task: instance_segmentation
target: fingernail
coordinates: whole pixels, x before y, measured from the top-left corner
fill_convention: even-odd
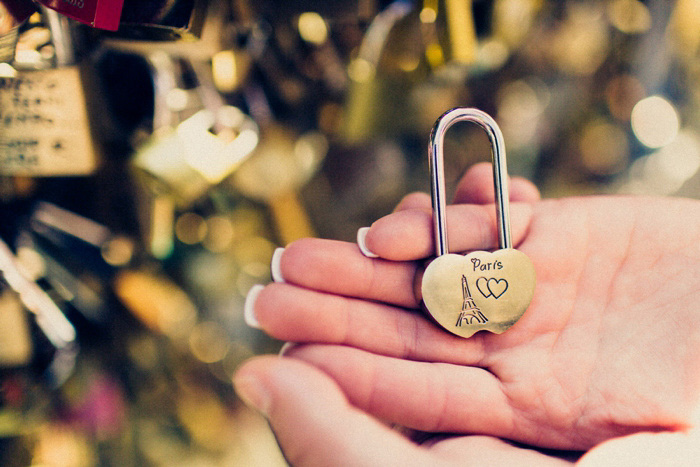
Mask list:
[[[285,281],[281,269],[281,257],[285,250],[285,248],[280,247],[275,250],[272,257],[271,264],[271,273],[273,281],[279,283],[284,283]]]
[[[288,356],[287,355],[291,350],[298,346],[298,344],[294,342],[285,342],[281,348],[278,354],[279,358],[280,357]]]
[[[234,375],[233,382],[236,392],[242,401],[247,405],[257,410],[263,415],[267,417],[269,413],[271,404],[271,397],[269,393],[261,382],[259,378],[249,374]]]
[[[377,255],[367,248],[365,242],[367,233],[371,229],[368,227],[363,227],[358,229],[357,236],[357,243],[363,255],[369,258],[378,258],[378,255]]]
[[[252,328],[260,329],[260,325],[255,315],[255,303],[260,293],[265,287],[261,285],[255,285],[251,287],[246,297],[244,308],[244,320],[246,324]]]

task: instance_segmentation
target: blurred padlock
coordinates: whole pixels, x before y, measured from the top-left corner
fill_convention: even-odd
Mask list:
[[[55,387],[60,386],[69,377],[73,370],[79,349],[75,327],[66,317],[61,309],[52,299],[33,279],[27,270],[23,270],[18,259],[6,243],[0,239],[0,278],[10,289],[16,293],[23,307],[33,315],[34,321],[48,343],[53,349],[44,372],[48,385]]]
[[[427,61],[432,68],[436,69],[446,64],[459,65],[471,65],[477,60],[478,45],[472,0],[424,0],[420,16],[421,25],[426,57]]]
[[[193,74],[197,85],[189,90],[183,87],[182,70],[177,64],[187,64],[185,60],[176,61],[165,53],[154,53],[149,58],[154,71],[155,94],[153,128],[152,134],[138,149],[132,160],[132,167],[141,188],[144,205],[149,207],[143,214],[142,222],[151,252],[158,257],[166,257],[172,246],[172,226],[175,208],[186,208],[203,197],[211,188],[219,183],[237,168],[240,163],[249,155],[258,143],[258,129],[253,120],[236,107],[227,105],[212,83],[207,70],[200,64],[193,64],[189,69]]]
[[[231,177],[231,184],[238,191],[248,197],[268,204],[273,218],[278,238],[281,244],[285,245],[297,239],[316,235],[313,226],[298,191],[316,174],[328,151],[328,142],[325,136],[316,130],[300,134],[290,126],[275,120],[266,95],[261,89],[251,83],[246,90],[248,107],[254,110],[253,116],[260,126],[260,142],[251,155]]]
[[[251,1],[248,7],[259,17],[269,18],[273,21],[277,20],[286,21],[290,18],[306,12],[313,12],[331,20],[343,21],[349,19],[358,19],[362,21],[367,21],[377,13],[377,8],[387,4],[386,0],[378,1],[356,0],[289,0],[282,2],[274,0]]]
[[[16,72],[13,76],[0,79],[0,175],[49,176],[84,175],[92,173],[98,165],[98,154],[97,139],[94,133],[94,114],[89,111],[92,104],[91,99],[95,94],[89,87],[95,83],[90,76],[91,69],[87,64],[77,65],[69,20],[52,10],[44,9],[42,15],[45,29],[50,32],[52,67],[48,68],[41,52],[46,53],[45,45],[38,39],[26,41],[30,46],[45,47],[41,50],[27,50],[21,36],[15,63]],[[41,25],[32,27],[31,32],[37,33]]]
[[[327,139],[321,133],[313,131],[298,135],[290,127],[277,123],[270,123],[262,127],[260,143],[251,156],[233,175],[231,179],[234,187],[245,196],[268,204],[275,223],[275,227],[280,243],[284,245],[301,238],[315,235],[311,221],[299,195],[299,191],[317,171],[326,154],[328,147]]]
[[[472,0],[445,0],[445,10],[450,52],[448,59],[459,64],[468,65],[474,63],[477,57],[477,38],[472,6]]]
[[[341,135],[346,142],[355,143],[365,141],[379,134],[396,133],[407,126],[406,120],[411,118],[411,113],[406,105],[412,84],[410,75],[418,68],[422,50],[420,31],[417,25],[417,19],[411,16],[412,7],[409,3],[394,2],[377,15],[369,26],[359,49],[357,57],[349,63],[348,72],[350,84],[346,101]]]
[[[130,264],[134,255],[135,244],[130,238],[112,233],[107,227],[86,217],[47,202],[38,202],[29,218],[29,229],[18,236],[18,251],[38,265],[34,267],[41,272],[41,277],[69,304],[91,323],[106,324],[111,317],[106,303],[106,290],[118,268]]]
[[[32,352],[32,347],[28,317],[16,293],[0,280],[0,369],[24,366],[30,363]]]
[[[237,20],[232,14],[232,6],[227,2],[215,1],[192,5],[191,27],[182,30],[156,25],[135,23],[137,10],[131,10],[148,7],[148,2],[141,2],[132,6],[133,2],[126,1],[122,16],[123,20],[133,22],[122,22],[119,30],[114,32],[103,32],[99,35],[104,47],[145,57],[157,51],[165,52],[174,57],[183,57],[195,61],[210,61],[220,51],[241,46],[241,33],[234,24]],[[171,1],[172,7],[178,3]]]
[[[493,5],[491,25],[491,32],[494,38],[509,48],[514,50],[521,47],[527,38],[528,34],[536,23],[537,15],[544,9],[550,6],[539,0],[497,0]],[[631,6],[626,3],[620,3],[626,11]],[[679,4],[683,2],[676,2]]]
[[[0,62],[5,63],[11,62],[14,58],[17,40],[18,38],[18,25],[15,19],[7,9],[3,3],[0,3]]]
[[[116,36],[142,41],[159,41],[192,40],[200,38],[209,1],[205,0],[124,0],[120,25]]]
[[[350,84],[341,134],[347,142],[356,143],[366,142],[374,137],[399,134],[416,131],[417,126],[423,133],[426,120],[428,129],[444,109],[457,105],[464,90],[464,82],[477,60],[478,44],[472,0],[424,0],[421,7],[414,9],[411,3],[394,2],[376,15],[366,32],[356,58],[351,61],[348,70]]]
[[[188,70],[193,72],[196,86],[187,90],[180,75],[183,71],[172,58],[162,53],[157,53],[148,57],[154,69],[155,96],[153,129],[151,137],[139,149],[133,160],[134,166],[150,174],[175,195],[179,206],[186,207],[198,199],[212,186],[219,183],[234,170],[250,153],[257,143],[257,125],[237,107],[227,105],[213,85],[206,71],[198,63]],[[178,62],[187,65],[183,59]]]
[[[141,322],[152,331],[164,334],[176,340],[186,339],[198,319],[198,310],[189,295],[171,279],[161,271],[154,271],[148,268],[136,269],[125,268],[119,271],[114,280],[114,291],[116,296],[127,309]]]
[[[36,6],[31,0],[0,0],[0,8],[2,8],[10,14],[16,24],[22,23],[32,14],[36,11]]]
[[[77,21],[99,29],[114,30],[118,28],[124,0],[35,0],[43,5]]]
[[[6,63],[13,62],[18,36],[19,25],[27,19],[30,15],[36,11],[34,4],[26,0],[0,0],[0,62]]]

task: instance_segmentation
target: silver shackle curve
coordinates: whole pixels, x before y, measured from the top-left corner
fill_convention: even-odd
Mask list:
[[[432,130],[430,138],[429,157],[431,180],[432,201],[436,250],[436,257],[449,253],[447,237],[444,165],[444,153],[443,149],[445,133],[455,123],[465,121],[475,123],[485,130],[491,143],[495,199],[498,223],[499,245],[501,249],[512,248],[512,241],[510,228],[509,199],[505,146],[502,132],[493,118],[481,110],[470,108],[454,108],[444,113],[436,122]]]

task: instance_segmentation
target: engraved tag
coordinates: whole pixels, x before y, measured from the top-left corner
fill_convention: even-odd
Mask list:
[[[533,264],[525,254],[512,248],[509,220],[507,174],[504,146],[500,129],[492,118],[479,110],[457,108],[447,112],[439,118],[431,134],[430,159],[435,231],[436,257],[426,269],[422,281],[421,288],[424,305],[435,321],[447,330],[462,337],[469,337],[478,331],[485,330],[499,334],[510,328],[526,311],[533,297],[535,288],[535,272]],[[483,251],[473,251],[465,256],[449,253],[447,244],[445,195],[443,167],[443,148],[444,134],[451,125],[461,120],[476,123],[486,131],[492,146],[495,197],[497,213],[500,249],[493,252]]]
[[[123,3],[123,0],[38,0],[38,2],[66,16],[93,27],[107,30],[116,31],[119,27]]]
[[[15,78],[0,78],[0,174],[38,176],[83,175],[93,172],[97,163],[94,138],[91,134],[81,70],[77,65],[55,69],[34,71],[19,71]]]
[[[467,337],[480,330],[486,330],[500,334],[514,324],[524,313],[532,299],[534,291],[535,273],[533,265],[525,254],[515,249],[502,249],[494,252],[476,251],[465,256],[454,254],[449,254],[438,257],[426,269],[422,284],[424,302],[434,319],[441,325],[455,334]]]

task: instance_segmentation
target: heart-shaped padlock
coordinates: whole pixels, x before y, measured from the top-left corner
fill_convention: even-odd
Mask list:
[[[535,286],[535,273],[533,264],[525,254],[513,248],[510,229],[506,158],[502,134],[497,124],[488,114],[476,109],[456,108],[447,112],[440,117],[433,128],[429,150],[436,250],[436,257],[426,269],[422,282],[423,301],[430,315],[443,327],[453,333],[468,338],[481,329],[499,334],[511,327],[524,313],[532,300]],[[483,251],[474,251],[466,255],[449,254],[447,241],[443,146],[445,133],[452,124],[460,121],[475,122],[487,132],[492,148],[495,197],[497,213],[500,249],[493,252]]]

